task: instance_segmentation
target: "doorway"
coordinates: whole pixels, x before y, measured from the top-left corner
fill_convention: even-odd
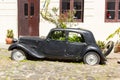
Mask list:
[[[18,0],[18,36],[39,36],[39,15],[40,13],[39,14],[40,8],[39,10],[40,6],[40,0]]]

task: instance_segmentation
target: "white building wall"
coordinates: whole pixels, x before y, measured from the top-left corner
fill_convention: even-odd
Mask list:
[[[85,2],[84,9],[84,22],[78,26],[91,30],[94,34],[97,41],[98,40],[106,40],[106,38],[107,38],[109,34],[113,33],[118,27],[120,27],[119,25],[120,23],[118,23],[110,22],[112,23],[108,22],[110,23],[105,22],[105,0],[85,0],[84,4]],[[113,40],[115,40],[114,38]]]
[[[79,22],[75,23],[78,25],[76,26],[72,26],[75,27],[84,28],[92,31],[97,41],[98,40],[106,40],[106,38],[107,38],[109,34],[113,33],[118,27],[120,27],[120,25],[119,25],[120,23],[107,23],[105,21],[105,0],[84,0],[84,21],[83,23]],[[49,22],[46,21],[41,18],[40,17],[41,22],[40,20],[40,36],[46,36],[51,28],[55,27],[54,25]],[[59,9],[60,4],[59,1],[60,0],[51,0],[49,8],[50,11],[53,7],[55,7]],[[44,0],[41,0],[41,8],[40,6],[41,10],[43,8]],[[112,39],[115,40],[117,39]],[[59,15],[59,12],[58,13]]]
[[[84,21],[83,23],[79,22],[77,22],[77,25],[72,27],[76,27],[88,29],[92,31],[93,32],[96,39],[97,40],[106,40],[107,36],[114,31],[119,27],[120,27],[119,22],[117,23],[111,22],[113,23],[106,23],[104,18],[105,14],[105,0],[84,0]],[[14,31],[15,38],[19,37],[18,36],[18,27],[17,23],[18,25],[17,13],[18,15],[17,10],[17,0],[0,0],[0,40],[1,38],[0,43],[5,43],[5,41],[7,29],[13,29]],[[40,15],[40,26],[39,30],[40,36],[46,36],[51,28],[55,27],[55,25],[47,21],[45,21]],[[55,7],[59,9],[60,5],[60,0],[51,0],[49,8],[50,12],[52,8]],[[40,0],[40,12],[43,7],[44,1],[46,0]],[[59,12],[58,13],[59,15]]]
[[[46,21],[40,16],[40,29],[39,27],[40,31],[39,29],[40,33],[40,36],[47,36],[47,35],[50,30],[50,29],[55,27],[55,25],[50,22]],[[60,0],[51,0],[49,7],[49,11],[52,11],[52,8],[55,7],[58,9],[59,9],[60,3],[59,5]],[[41,0],[40,5],[40,11],[42,11],[44,4],[45,0]],[[59,10],[58,13],[59,15]]]
[[[6,36],[7,30],[8,29],[13,29],[15,37],[17,37],[18,33],[17,32],[17,0],[0,0],[0,40],[1,38],[0,43],[5,43]]]

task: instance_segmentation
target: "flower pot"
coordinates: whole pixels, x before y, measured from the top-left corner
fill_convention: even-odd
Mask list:
[[[6,44],[12,44],[13,40],[12,38],[6,38]]]
[[[120,52],[120,45],[115,45],[114,49],[114,53],[116,53]]]

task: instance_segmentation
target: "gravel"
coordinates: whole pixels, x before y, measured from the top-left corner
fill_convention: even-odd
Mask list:
[[[63,62],[57,61],[43,60],[39,60],[35,61],[25,60],[20,62],[12,61],[10,58],[10,52],[4,49],[0,49],[0,80],[120,80],[120,64],[117,63],[117,62],[120,58],[120,54],[118,53],[112,53],[107,57],[107,61],[105,65],[96,65],[94,66],[86,65],[81,62],[82,63],[76,62]]]

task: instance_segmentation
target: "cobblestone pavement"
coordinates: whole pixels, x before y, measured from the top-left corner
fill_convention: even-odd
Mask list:
[[[51,61],[45,60],[31,61],[27,60],[19,62],[13,61],[10,58],[10,52],[9,52],[5,49],[0,49],[0,80],[120,80],[120,64],[117,63],[117,62],[120,58],[120,54],[118,53],[111,53],[107,58],[108,61],[107,62],[105,65],[100,65],[92,66],[86,65],[81,62],[82,63],[76,62],[67,62]]]

